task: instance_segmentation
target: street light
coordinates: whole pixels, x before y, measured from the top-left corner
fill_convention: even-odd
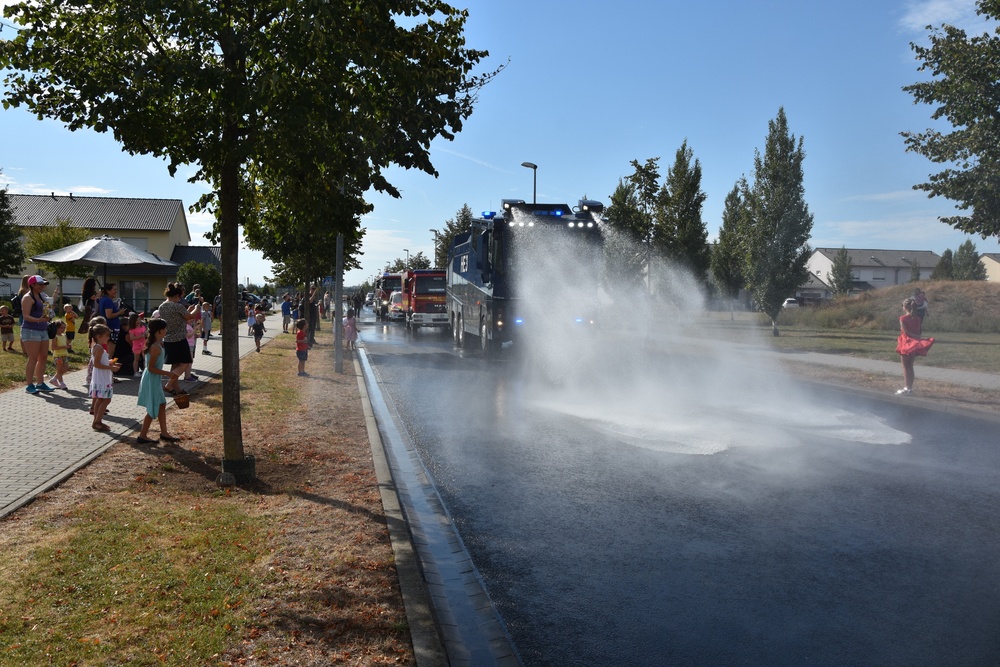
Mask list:
[[[536,201],[537,185],[537,165],[533,163],[529,162],[522,162],[521,166],[531,169],[533,172],[533,205],[537,203]]]
[[[408,268],[409,264],[409,250],[407,249],[403,249],[406,254],[406,258],[404,268]]]
[[[439,232],[435,229],[428,229],[433,234],[434,242],[434,261],[435,267],[437,264],[437,259],[439,236]]]

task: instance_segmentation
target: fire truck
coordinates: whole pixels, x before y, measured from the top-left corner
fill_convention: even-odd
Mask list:
[[[375,302],[373,307],[376,315],[376,320],[382,320],[384,321],[389,319],[389,312],[390,298],[393,291],[402,290],[402,276],[397,273],[393,273],[385,272],[377,282],[375,290]]]
[[[446,328],[449,322],[446,299],[446,273],[444,269],[435,268],[414,270],[405,288],[409,298],[407,314],[407,326],[415,331],[422,327],[439,327]]]
[[[554,276],[570,271],[586,277],[576,285],[584,297],[576,300],[583,309],[595,300],[603,241],[600,220],[604,207],[600,202],[584,199],[574,209],[566,204],[527,203],[522,200],[502,199],[502,214],[487,212],[472,221],[470,230],[455,237],[448,254],[446,293],[449,322],[457,347],[469,347],[471,339],[476,339],[483,354],[489,357],[514,346],[516,342],[532,325],[530,320],[545,311],[542,300],[553,298],[552,288],[527,287],[532,293],[518,293],[525,287],[518,274],[524,267],[518,259],[547,264],[544,268]],[[545,256],[546,247],[560,245],[562,241],[572,242],[579,251],[571,258],[555,252],[551,258]],[[574,322],[593,322],[592,318],[583,315],[571,316]]]

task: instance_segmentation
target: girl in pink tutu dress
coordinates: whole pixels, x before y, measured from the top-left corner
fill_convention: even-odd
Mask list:
[[[899,318],[900,326],[900,334],[897,340],[896,350],[901,356],[905,387],[895,392],[899,395],[911,395],[914,379],[914,361],[916,356],[926,356],[934,342],[934,338],[922,338],[921,319],[914,311],[916,306],[914,298],[906,298],[903,303],[904,314]]]

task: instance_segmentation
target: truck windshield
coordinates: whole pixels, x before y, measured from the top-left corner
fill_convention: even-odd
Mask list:
[[[446,277],[443,275],[439,276],[418,276],[416,279],[415,293],[423,295],[444,294],[446,285]]]
[[[401,289],[401,276],[383,276],[381,283],[381,289],[390,293],[393,291]]]

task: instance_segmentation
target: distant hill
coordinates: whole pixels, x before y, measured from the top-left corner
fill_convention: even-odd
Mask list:
[[[898,319],[902,312],[902,303],[918,285],[926,294],[929,302],[928,315],[924,323],[925,333],[943,332],[1000,333],[1000,284],[980,281],[919,281],[919,282],[872,290],[859,296],[835,299],[822,305],[783,312],[778,324],[792,324],[830,328],[850,328],[894,331],[898,329]]]

